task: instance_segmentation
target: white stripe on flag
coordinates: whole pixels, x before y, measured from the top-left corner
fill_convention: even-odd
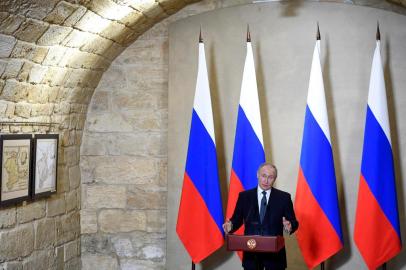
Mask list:
[[[319,51],[320,51],[320,43],[319,39],[316,43],[314,50],[311,69],[310,76],[308,92],[307,103],[312,114],[315,118],[327,138],[331,144],[327,113],[325,96],[324,85],[321,67]]]
[[[372,112],[379,123],[385,134],[390,144],[391,144],[390,132],[389,125],[387,103],[386,91],[384,77],[380,52],[380,43],[381,42],[377,41],[373,59],[370,81],[369,90],[368,100],[368,104]]]
[[[251,42],[247,42],[247,51],[244,68],[242,82],[240,98],[240,104],[252,127],[263,147],[263,139],[260,112],[258,94],[256,77],[255,68],[252,49]]]
[[[203,123],[213,142],[215,145],[215,136],[214,129],[212,108],[210,90],[206,63],[205,52],[203,43],[199,43],[199,50],[198,71],[194,101],[194,108],[200,119]]]

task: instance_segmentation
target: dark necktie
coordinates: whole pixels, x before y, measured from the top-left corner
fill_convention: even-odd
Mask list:
[[[260,211],[260,221],[262,224],[265,215],[267,202],[266,197],[266,191],[263,191],[262,193],[263,195],[261,200]]]

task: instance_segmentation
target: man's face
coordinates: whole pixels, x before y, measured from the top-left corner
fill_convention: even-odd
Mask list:
[[[276,179],[276,173],[274,169],[271,166],[267,165],[266,165],[259,170],[258,181],[259,186],[264,190],[269,190],[273,185]]]

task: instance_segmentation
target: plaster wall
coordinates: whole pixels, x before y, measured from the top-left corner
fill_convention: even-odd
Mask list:
[[[198,50],[197,39],[200,25],[202,25],[212,98],[220,179],[224,206],[226,205],[241,81],[246,50],[245,38],[247,22],[250,26],[260,101],[264,139],[267,160],[276,164],[280,168],[276,187],[291,193],[294,200],[299,162],[308,84],[312,55],[315,42],[316,22],[320,22],[321,36],[321,57],[339,195],[344,236],[344,249],[329,261],[329,269],[367,269],[352,241],[359,178],[369,78],[375,42],[376,21],[380,21],[382,42],[382,54],[388,98],[389,113],[396,170],[398,197],[401,225],[401,231],[405,232],[406,185],[404,179],[406,163],[406,123],[403,119],[406,112],[406,76],[406,54],[404,48],[406,41],[406,16],[373,8],[334,3],[296,2],[274,2],[253,4],[220,9],[184,19],[171,24],[169,30],[169,102],[168,139],[168,204],[167,235],[167,269],[189,269],[191,262],[176,234],[175,229],[185,163],[197,70]],[[197,269],[239,269],[240,262],[237,257],[221,249],[199,265]],[[288,269],[306,269],[297,246],[296,237],[287,237]],[[404,251],[388,264],[390,269],[406,269],[406,255]]]

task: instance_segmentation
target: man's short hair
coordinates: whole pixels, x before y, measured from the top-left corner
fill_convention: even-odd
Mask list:
[[[257,170],[257,177],[259,177],[259,172],[263,167],[268,166],[269,166],[274,169],[275,173],[275,179],[277,178],[278,172],[277,168],[274,164],[267,162],[265,162],[261,164],[260,165]]]

